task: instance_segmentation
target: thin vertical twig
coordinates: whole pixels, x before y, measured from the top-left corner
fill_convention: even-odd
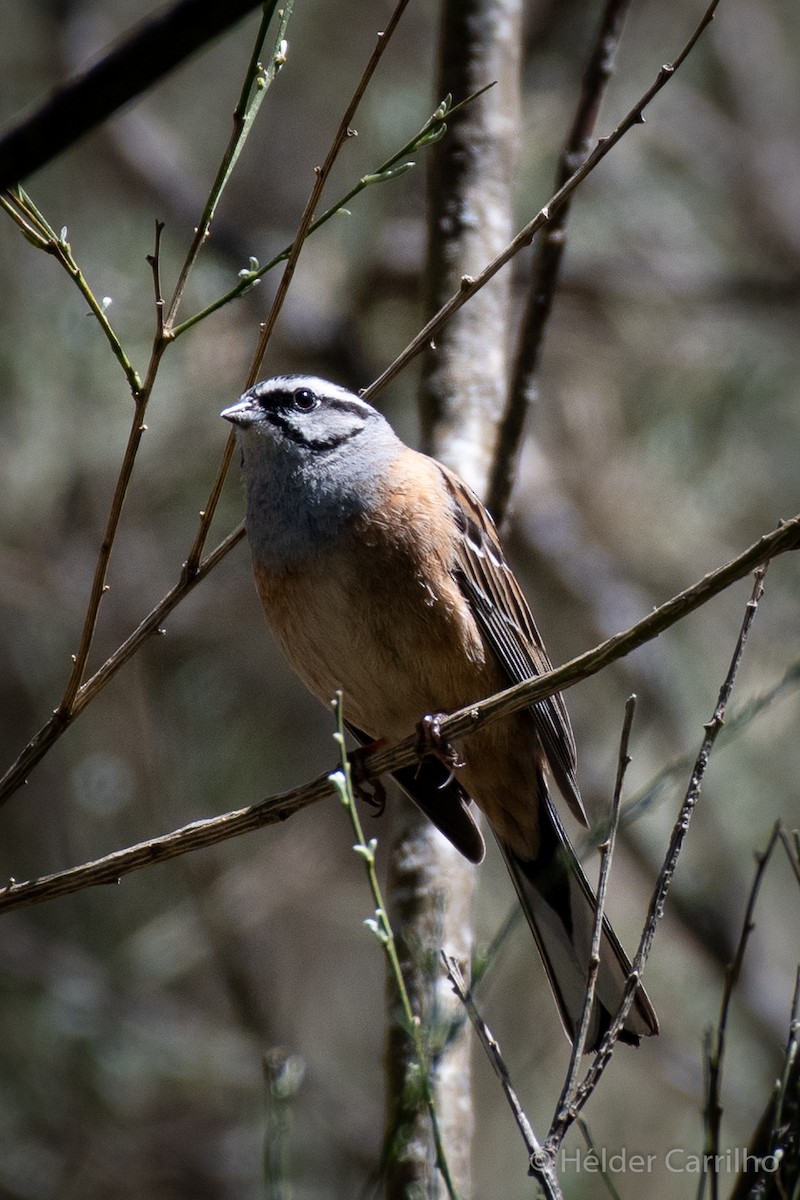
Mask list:
[[[148,370],[143,385],[134,395],[134,412],[108,515],[95,569],[78,649],[73,658],[73,667],[61,701],[56,711],[58,720],[68,720],[84,675],[96,628],[102,599],[108,590],[107,577],[112,551],[140,444],[147,427],[144,422],[147,407],[161,360],[168,344],[163,332],[163,300],[160,275],[160,249],[163,224],[156,221],[154,251],[148,258],[152,270],[155,300],[156,327]]]
[[[307,201],[274,299],[262,328],[245,385],[245,390],[256,382],[275,325],[285,300],[301,252],[314,218],[317,206],[334,164],[344,144],[353,134],[351,124],[365,91],[371,80],[410,0],[398,0],[384,31],[378,34],[373,51],[344,113],[322,166],[315,168],[315,179]]]
[[[702,1200],[706,1182],[709,1181],[711,1200],[719,1200],[719,1163],[721,1122],[723,1111],[721,1091],[729,1013],[734,991],[740,977],[745,954],[750,936],[754,928],[753,917],[763,877],[775,847],[780,839],[780,825],[776,824],[765,849],[756,856],[756,869],[749,893],[741,930],[734,958],[726,970],[719,1016],[715,1033],[709,1036],[706,1067],[707,1075],[706,1100],[704,1108],[704,1121],[706,1134],[705,1161],[709,1163],[708,1169],[702,1172],[698,1184],[698,1200]]]
[[[529,1173],[536,1178],[548,1200],[561,1200],[562,1194],[553,1156],[538,1140],[518,1098],[512,1083],[509,1070],[501,1053],[499,1044],[477,1009],[471,991],[466,984],[457,962],[451,955],[443,952],[442,957],[447,975],[457,996],[464,1007],[477,1036],[501,1084],[503,1091],[523,1140],[529,1160]]]
[[[562,1138],[561,1129],[565,1116],[569,1112],[576,1093],[578,1076],[590,1023],[600,964],[600,950],[607,890],[619,821],[623,782],[630,760],[628,750],[636,703],[636,695],[631,695],[626,702],[607,837],[599,848],[601,859],[596,898],[596,906],[586,992],[578,1028],[573,1043],[568,1069],[552,1122],[548,1142],[552,1150]]]
[[[281,51],[293,5],[293,0],[284,0],[271,60],[265,69],[259,61],[261,52],[278,0],[269,0],[263,7],[262,15],[238,100],[233,115],[233,129],[215,178],[177,280],[165,321],[165,327],[171,336],[185,288],[200,251],[210,234],[213,217],[223,192],[244,145],[261,104],[282,63]]]
[[[705,727],[706,733],[694,765],[690,781],[673,829],[667,851],[650,902],[647,919],[620,1007],[603,1039],[592,1063],[576,1092],[570,1112],[560,1124],[561,1137],[593,1093],[612,1055],[614,1046],[629,1012],[661,918],[680,854],[687,836],[693,813],[699,800],[708,763],[718,734],[723,725],[728,702],[736,679],[747,639],[763,592],[763,581],[768,565],[762,565],[754,571],[755,581],[728,670],[720,690],[712,717]]]
[[[384,31],[378,35],[375,46],[337,129],[323,164],[314,169],[315,179],[309,194],[272,303],[266,318],[261,327],[258,342],[248,371],[243,390],[249,389],[257,380],[267,348],[290,287],[302,249],[313,225],[316,210],[331,171],[344,144],[353,134],[351,124],[364,93],[410,0],[397,0],[396,6]],[[218,503],[233,454],[235,439],[232,431],[228,437],[209,497],[203,509],[196,537],[188,558],[186,570],[193,571],[199,562]]]

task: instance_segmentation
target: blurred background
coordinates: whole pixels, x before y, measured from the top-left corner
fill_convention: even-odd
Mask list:
[[[800,509],[800,10],[791,0],[726,0],[685,67],[580,191],[505,540],[556,664],[626,627]],[[361,922],[373,908],[344,813],[332,802],[315,805],[281,826],[1,919],[0,939],[0,1197],[245,1198],[265,1195],[265,1145],[281,1139],[292,1196],[369,1196],[382,1138],[383,959]],[[333,765],[332,721],[289,674],[263,624],[243,544],[186,601],[59,742],[1,813],[0,879],[41,876],[301,783]],[[0,224],[0,478],[0,762],[4,771],[58,703],[68,675],[132,411],[125,380],[73,283],[5,217]],[[798,564],[788,555],[773,563],[731,711],[771,695],[756,717],[732,728],[716,752],[646,976],[663,1034],[636,1052],[621,1050],[586,1116],[598,1146],[657,1156],[657,1174],[615,1176],[621,1195],[693,1196],[698,1176],[663,1166],[667,1149],[702,1152],[703,1038],[718,1017],[723,970],[738,940],[754,863],[776,820],[798,825]],[[155,330],[149,255],[157,219],[165,222],[161,271],[169,293],[217,168],[258,23],[257,13],[25,184],[56,231],[66,226],[75,257],[141,374]],[[178,579],[228,433],[217,413],[239,395],[276,274],[177,341],[164,358],[115,551],[91,665],[96,669]],[[685,766],[652,792],[651,780],[700,746],[752,586],[746,580],[659,639],[569,694],[583,790],[598,811],[611,797],[625,696],[639,694],[627,796],[644,798],[617,859],[609,909],[631,951],[689,772]],[[391,6],[383,0],[298,0],[289,30],[289,61],[267,97],[186,294],[184,318],[232,286],[252,255],[263,263],[290,241],[314,175]],[[307,244],[264,371],[311,370],[357,388],[368,385],[415,333],[421,321],[425,155],[411,173],[367,192]],[[746,1147],[781,1064],[797,961],[800,897],[782,852],[769,865],[729,1030],[722,1147]],[[4,0],[0,117],[4,128],[155,9],[147,0]],[[600,6],[533,0],[527,17],[524,109],[517,198],[520,225],[546,201]],[[527,931],[517,926],[492,964],[479,996],[535,1129],[548,1125],[568,1052]],[[330,202],[407,141],[432,113],[437,4],[412,2],[360,111],[325,198]],[[598,129],[608,132],[679,50],[702,14],[700,3],[640,1],[630,16]],[[476,1053],[478,1194],[530,1195],[524,1151],[489,1066]],[[487,945],[512,909],[511,888],[495,853],[479,871],[476,936]],[[414,442],[416,366],[378,397],[400,434]],[[211,536],[222,537],[243,515],[241,488],[231,477]],[[598,1177],[567,1168],[569,1195],[597,1195]],[[385,821],[365,819],[385,871]],[[514,264],[523,290],[527,262]]]

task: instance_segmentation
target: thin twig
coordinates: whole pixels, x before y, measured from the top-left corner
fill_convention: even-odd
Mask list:
[[[592,1064],[576,1093],[570,1113],[561,1124],[559,1131],[561,1137],[591,1096],[611,1057],[616,1042],[632,1005],[654,938],[657,926],[663,914],[665,902],[700,793],[710,755],[719,730],[722,726],[727,705],[738,671],[746,640],[757,610],[758,603],[763,591],[763,581],[766,565],[755,570],[755,581],[730,664],[711,719],[706,726],[706,734],[697,757],[687,791],[672,832],[668,849],[650,903],[646,922],[620,1007],[602,1041]]]
[[[0,895],[0,910],[22,907],[100,883],[114,882],[124,874],[137,870],[153,861],[161,861],[283,819],[329,793],[331,786],[326,775],[283,795],[266,799],[248,808],[185,827],[172,833],[84,865],[37,880],[10,884]],[[522,707],[562,690],[567,671],[570,683],[594,673],[645,641],[656,636],[683,615],[691,592],[700,589],[704,599],[709,598],[709,580],[722,579],[729,568],[725,568],[682,595],[682,606],[670,602],[623,635],[618,635],[559,669],[550,672],[521,686],[529,690]],[[443,735],[450,740],[456,731],[469,732],[519,706],[519,687],[452,715],[442,722]],[[365,759],[362,769],[365,779],[373,779],[417,761],[417,739],[412,736],[386,751],[377,751]],[[157,627],[151,614],[143,625],[149,634]],[[653,625],[653,617],[668,612],[671,619]],[[47,733],[52,742],[60,732],[51,730]],[[647,636],[637,634],[645,627],[649,630]],[[636,987],[630,986],[631,1002]],[[197,839],[197,829],[202,829],[201,838]],[[763,549],[764,538],[756,545]],[[653,902],[661,899],[658,891]]]
[[[800,685],[800,659],[796,659],[786,669],[778,682],[764,692],[751,697],[738,705],[734,711],[726,717],[725,725],[719,736],[717,752],[749,728],[753,721],[770,712],[772,705],[793,696]],[[693,755],[688,754],[677,757],[665,766],[626,803],[622,815],[623,826],[655,803],[673,781],[683,776],[692,767]]]
[[[287,258],[285,266],[266,320],[262,323],[258,341],[244,385],[244,390],[249,389],[257,380],[268,345],[291,284],[300,254],[314,222],[314,214],[331,171],[342,147],[353,134],[351,123],[359,104],[409,0],[399,0],[384,32],[379,34],[373,51],[338,127],[322,166],[315,168],[315,178]],[[228,436],[212,490],[202,511],[198,531],[188,560],[187,569],[193,570],[201,555],[217,506],[233,453],[235,437],[231,431]]]
[[[263,68],[259,60],[262,47],[278,0],[270,0],[264,6],[260,23],[238,101],[233,116],[233,129],[199,222],[195,228],[192,240],[176,283],[165,321],[167,332],[170,337],[188,279],[202,247],[210,233],[212,220],[220,199],[249,133],[259,108],[279,68],[279,50],[284,39],[292,7],[292,0],[286,0],[282,11],[272,56],[267,69]]]
[[[601,857],[596,899],[596,906],[586,992],[577,1032],[573,1044],[568,1068],[563,1087],[555,1110],[548,1142],[560,1125],[562,1116],[569,1111],[577,1088],[577,1081],[590,1023],[600,963],[600,951],[607,889],[619,820],[622,788],[626,771],[630,761],[628,750],[637,697],[633,695],[627,699],[620,741],[617,770],[607,837],[599,848]]]
[[[67,272],[88,304],[125,376],[134,398],[141,389],[141,381],[108,318],[105,305],[96,298],[75,258],[64,229],[59,236],[23,189],[18,187],[0,196],[0,205],[16,223],[28,241],[42,251],[53,256]]]
[[[176,285],[165,324],[166,334],[172,341],[176,338],[175,322],[186,284],[201,248],[209,234],[214,213],[268,90],[283,63],[283,45],[294,1],[287,0],[282,9],[269,65],[265,70],[258,60],[277,1],[271,0],[264,10],[234,115],[233,130]],[[201,511],[197,532],[183,568],[183,576],[189,580],[197,573],[234,450],[235,438],[230,430],[209,498]]]
[[[796,1110],[797,1096],[790,1100],[789,1093],[791,1080],[800,1058],[800,966],[797,967],[790,1017],[788,1037],[784,1055],[783,1066],[776,1091],[775,1108],[771,1129],[770,1148],[777,1147],[787,1125],[786,1108],[791,1104]],[[795,1111],[795,1123],[797,1119]]]
[[[31,740],[0,781],[0,803],[5,802],[15,790],[25,783],[29,773],[58,739],[124,664],[132,657],[151,636],[160,632],[163,622],[196,585],[210,573],[227,554],[244,536],[244,526],[240,523],[204,560],[190,577],[183,573],[179,581],[95,673],[80,686],[68,713],[57,710]]]
[[[266,350],[293,276],[300,253],[313,221],[315,211],[325,185],[341,148],[353,134],[351,123],[365,91],[410,0],[397,0],[397,4],[383,32],[378,35],[373,51],[344,114],[322,166],[315,169],[315,178],[272,305],[263,326],[245,386],[245,390],[256,382]]]
[[[27,883],[18,883],[12,879],[0,891],[0,911],[23,907],[90,887],[118,883],[123,876],[146,867],[186,854],[285,820],[296,812],[335,793],[327,773],[303,786],[243,808],[212,818],[193,822],[163,836],[143,842],[66,871],[58,872]]]
[[[353,186],[314,220],[307,230],[306,237],[317,231],[335,216],[349,212],[346,206],[364,190],[377,184],[391,181],[415,166],[408,156],[416,153],[439,140],[446,133],[448,120],[463,107],[473,102],[494,85],[489,84],[454,105],[448,95],[413,137],[379,166],[359,179]],[[274,268],[288,259],[295,243],[291,242],[261,267],[253,257],[250,268],[239,272],[239,283],[205,307],[173,328],[172,335],[175,340],[212,314],[233,301],[240,298]]]
[[[706,1138],[704,1161],[709,1164],[698,1182],[698,1200],[702,1200],[706,1181],[710,1180],[711,1200],[719,1199],[719,1174],[720,1134],[723,1109],[721,1097],[721,1088],[729,1013],[734,990],[739,980],[748,942],[754,927],[753,916],[764,873],[776,845],[780,839],[780,824],[776,823],[764,851],[756,855],[756,868],[749,894],[741,930],[734,959],[727,967],[716,1031],[709,1043],[707,1059],[707,1088],[704,1115]]]
[[[613,1179],[608,1169],[604,1167],[602,1149],[597,1146],[587,1122],[582,1118],[578,1118],[576,1122],[588,1149],[600,1166],[599,1175],[612,1200],[621,1200],[620,1193],[614,1184]]]
[[[546,232],[539,240],[527,292],[527,301],[519,329],[506,406],[498,425],[486,501],[496,521],[502,523],[513,484],[518,449],[541,355],[545,328],[550,314],[566,246],[566,230],[572,201],[568,198],[549,222]],[[603,94],[613,71],[614,57],[631,0],[607,0],[585,67],[576,111],[556,168],[555,190],[559,190],[589,151]]]
[[[798,830],[794,830],[794,844],[790,839],[785,829],[780,829],[780,839],[786,852],[791,867],[798,883],[800,886],[800,842]]]
[[[781,1070],[770,1098],[750,1140],[743,1166],[730,1195],[731,1200],[796,1200],[800,1183],[800,965],[796,970],[788,1033]]]
[[[561,1200],[562,1194],[553,1159],[538,1140],[520,1103],[512,1084],[509,1070],[502,1056],[498,1042],[481,1016],[456,960],[443,951],[442,956],[446,972],[455,993],[463,1005],[476,1033],[499,1080],[523,1140],[529,1160],[529,1173],[535,1177],[549,1200]]]
[[[163,301],[160,284],[160,242],[163,224],[156,222],[154,253],[149,258],[153,273],[156,315],[156,331],[145,381],[134,397],[135,407],[126,445],[118,474],[104,533],[99,551],[77,653],[73,657],[73,667],[57,712],[57,718],[63,725],[71,720],[71,711],[84,675],[96,628],[101,602],[108,589],[107,577],[112,551],[141,440],[147,428],[144,419],[161,360],[168,344],[163,335]]]
[[[654,82],[608,136],[600,139],[585,160],[533,219],[524,226],[503,251],[476,276],[463,276],[459,289],[438,311],[389,366],[362,394],[369,399],[391,380],[423,349],[434,339],[442,326],[478,291],[521,250],[530,244],[538,231],[547,224],[583,181],[632,127],[644,123],[644,110],[680,67],[713,17],[720,0],[712,0],[694,32],[672,64],[662,65]]]

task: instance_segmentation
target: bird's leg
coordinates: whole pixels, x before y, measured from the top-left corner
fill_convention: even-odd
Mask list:
[[[441,722],[449,714],[442,712],[425,715],[417,725],[416,730],[416,749],[420,758],[430,755],[437,758],[451,773],[461,767],[465,766],[465,762],[455,747],[446,741],[441,732]]]
[[[369,755],[386,742],[383,738],[350,751],[349,758],[352,788],[357,798],[373,808],[372,816],[377,817],[381,816],[385,809],[387,798],[385,788],[380,779],[370,779],[366,777],[366,765]]]

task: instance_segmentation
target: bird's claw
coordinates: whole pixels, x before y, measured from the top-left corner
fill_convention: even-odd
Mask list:
[[[416,749],[420,758],[430,755],[437,758],[451,772],[466,765],[456,748],[445,739],[441,731],[441,723],[448,714],[444,713],[434,713],[425,715],[416,727]]]
[[[378,743],[372,743],[366,746],[359,747],[352,751],[349,756],[351,783],[355,796],[374,810],[371,815],[375,817],[381,816],[385,810],[387,799],[385,787],[380,779],[370,779],[366,777],[366,764],[370,754],[376,749]]]

